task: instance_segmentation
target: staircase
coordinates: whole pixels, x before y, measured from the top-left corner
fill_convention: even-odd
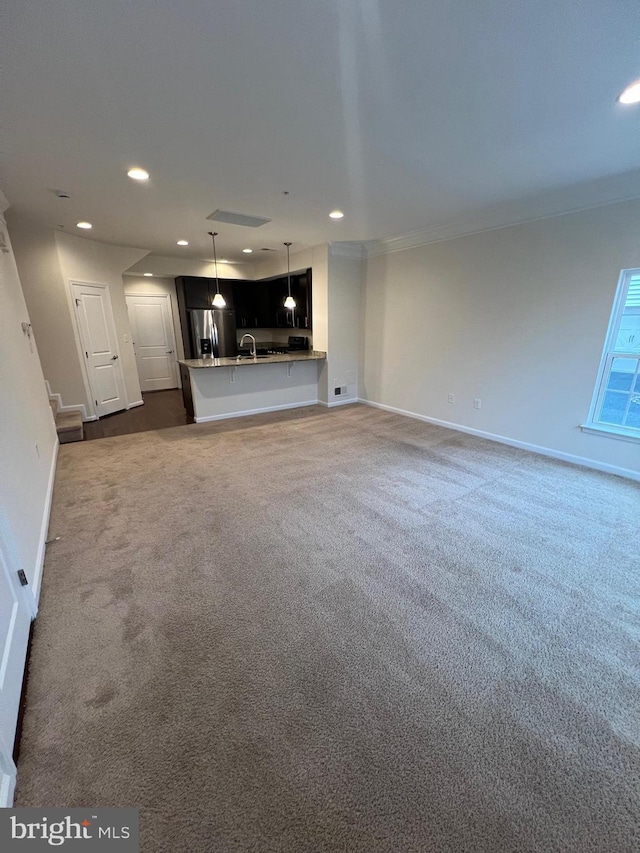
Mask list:
[[[81,441],[84,437],[82,417],[79,411],[61,412],[57,411],[58,406],[54,400],[49,400],[53,415],[60,444]]]

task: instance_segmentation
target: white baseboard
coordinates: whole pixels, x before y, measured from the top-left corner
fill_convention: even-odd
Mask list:
[[[362,402],[359,398],[355,397],[346,398],[327,402],[318,399],[318,404],[328,408],[349,404],[353,404],[357,403]]]
[[[513,439],[462,425],[445,421],[415,413],[362,398],[358,398],[358,402],[373,407],[449,429],[469,434],[486,439],[573,464],[612,474],[636,481],[640,481],[640,472],[579,456]]]
[[[36,562],[33,578],[33,585],[29,587],[32,600],[32,615],[33,619],[37,615],[39,598],[42,579],[46,545],[45,544],[48,536],[48,532],[56,470],[59,446],[59,442],[57,439],[53,451],[41,524]]]
[[[83,422],[97,420],[96,415],[87,415],[87,410],[84,404],[78,404],[64,405],[60,394],[52,392],[48,379],[44,381],[47,389],[49,399],[54,401],[57,406],[57,411],[64,412],[79,411],[81,414]]]
[[[196,423],[203,423],[252,415],[277,411],[304,407],[318,404],[318,399],[308,401],[292,403],[235,412],[218,415],[194,418]]]
[[[335,407],[350,404],[354,404],[359,402],[359,399],[356,397],[342,398],[335,400],[331,401],[325,405],[328,407]]]
[[[126,407],[127,410],[144,405],[144,401],[141,398],[140,400],[129,403]]]

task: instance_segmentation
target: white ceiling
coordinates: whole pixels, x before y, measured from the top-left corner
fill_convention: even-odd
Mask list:
[[[569,208],[577,185],[588,186],[586,205],[640,194],[640,107],[621,107],[614,99],[640,72],[640,18],[636,0],[481,0],[179,0],[12,0],[3,10],[2,158],[0,184],[16,213],[87,236],[74,227],[81,218],[93,222],[91,238],[168,255],[211,257],[208,216],[216,207],[273,218],[258,230],[218,223],[220,257],[245,261],[240,248],[279,247],[288,239],[298,248],[326,241],[372,241],[418,231],[434,232],[467,221],[491,226],[492,211],[514,220]],[[124,173],[137,164],[151,172],[149,184],[133,183]],[[335,206],[346,212],[339,223],[327,218]],[[54,189],[68,190],[71,199],[57,199]],[[180,237],[191,241],[185,250],[175,246]]]

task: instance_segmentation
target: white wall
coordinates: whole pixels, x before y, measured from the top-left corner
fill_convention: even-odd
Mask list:
[[[8,235],[8,251],[0,254],[0,536],[12,569],[23,568],[36,602],[38,597],[56,455],[58,442],[37,349],[35,332],[30,340],[23,332],[20,324],[30,321]],[[0,218],[0,228],[6,232],[4,220]],[[4,212],[5,206],[3,202],[0,211]]]
[[[88,402],[81,365],[78,356],[67,293],[61,269],[53,230],[13,215],[8,211],[8,223],[25,299],[28,305],[45,378],[49,383],[52,393],[59,394],[65,406],[79,406],[84,411]]]
[[[141,277],[125,275],[123,281],[125,295],[147,293],[153,295],[169,295],[171,303],[172,317],[177,350],[177,356],[179,360],[184,359],[184,347],[182,338],[176,291],[175,282],[172,278]]]
[[[64,408],[80,407],[85,416],[93,416],[94,409],[81,352],[71,294],[70,281],[108,285],[113,311],[124,379],[127,406],[140,401],[141,396],[125,300],[122,275],[124,270],[148,254],[147,250],[116,247],[42,226],[12,214],[9,218],[10,235],[16,246],[16,259],[27,305],[34,318],[34,330],[38,336],[43,372],[53,394],[59,394]]]
[[[123,272],[139,259],[147,254],[146,250],[132,249],[109,245],[56,231],[55,236],[62,275],[68,294],[68,311],[73,312],[70,287],[70,281],[108,285],[118,340],[118,346],[125,384],[125,391],[127,406],[136,403],[142,399],[124,293]],[[87,397],[87,404],[93,412],[92,400]]]
[[[370,401],[621,469],[640,471],[639,445],[582,432],[579,427],[587,418],[620,269],[640,266],[640,201],[633,201],[460,238],[369,259],[367,263],[363,328],[364,337],[360,396]],[[482,399],[482,409],[474,411],[473,398]],[[456,394],[456,404],[447,403],[448,393]]]
[[[328,350],[330,354],[329,363],[329,401],[334,403],[353,401],[358,399],[358,380],[360,349],[360,320],[362,305],[363,259],[340,256],[331,251],[329,255],[329,312],[328,331],[329,335]],[[347,391],[346,395],[335,396],[335,387],[346,387]]]

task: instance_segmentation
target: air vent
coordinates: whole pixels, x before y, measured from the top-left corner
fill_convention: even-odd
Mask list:
[[[274,252],[278,251],[277,249],[268,247],[263,247],[262,246],[261,251],[270,252]]]
[[[255,228],[270,222],[272,219],[261,217],[253,216],[235,212],[220,210],[218,209],[206,218],[213,221]]]

